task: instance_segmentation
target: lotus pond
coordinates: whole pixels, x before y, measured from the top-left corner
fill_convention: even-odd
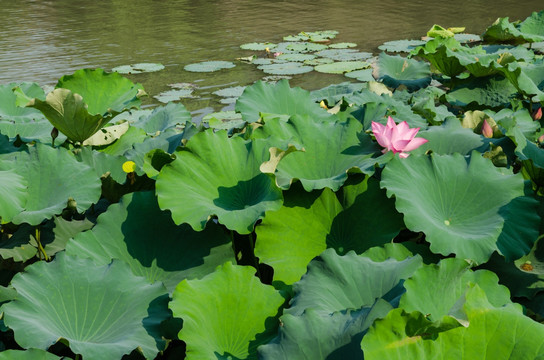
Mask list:
[[[517,22],[501,17],[480,35],[464,34],[464,28],[431,27],[425,37],[384,43],[377,54],[361,51],[329,30],[287,34],[282,42],[242,43],[240,59],[187,64],[186,71],[227,72],[243,63],[274,77],[218,92],[235,110],[214,113],[195,121],[175,91],[163,96],[159,107],[142,108],[145,87],[133,81],[140,71],[162,71],[161,63],[130,64],[112,71],[82,69],[60,78],[53,89],[46,90],[32,82],[0,84],[0,314],[0,359],[531,359],[544,358],[544,136],[542,110],[544,103],[544,10]],[[282,78],[306,72],[331,73],[354,79],[310,92]],[[190,95],[194,84],[178,83],[171,88]]]

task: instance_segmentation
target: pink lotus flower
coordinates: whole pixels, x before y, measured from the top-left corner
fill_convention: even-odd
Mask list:
[[[533,114],[533,119],[536,121],[540,120],[542,117],[542,107],[539,107]]]
[[[484,118],[484,121],[482,127],[482,135],[487,138],[492,138],[493,136],[493,130],[492,128],[486,120]]]
[[[410,128],[406,121],[396,124],[392,117],[388,117],[387,126],[373,121],[371,125],[374,134],[378,143],[385,148],[382,152],[385,153],[390,150],[394,153],[399,153],[399,158],[405,158],[409,156],[407,152],[415,149],[429,141],[423,138],[415,138],[416,135],[420,128]]]

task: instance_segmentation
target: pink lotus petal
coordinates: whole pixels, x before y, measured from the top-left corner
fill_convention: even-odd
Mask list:
[[[487,138],[492,138],[493,136],[493,130],[489,124],[486,120],[484,120],[482,128],[482,135]]]
[[[430,140],[423,138],[414,138],[404,147],[403,151],[410,151],[414,150],[420,146],[428,142]]]
[[[427,139],[421,138],[415,138],[420,128],[410,128],[406,121],[402,121],[397,125],[394,119],[389,115],[386,125],[376,122],[371,123],[373,133],[378,143],[384,148],[382,152],[385,153],[390,150],[395,153],[399,153],[399,157],[404,158],[408,157],[410,155],[405,151],[410,151],[415,149],[428,141]]]
[[[400,152],[402,153],[399,153],[399,158],[407,158],[410,154],[404,152]]]
[[[542,117],[542,107],[541,107],[534,113],[533,118],[535,120],[540,120]]]

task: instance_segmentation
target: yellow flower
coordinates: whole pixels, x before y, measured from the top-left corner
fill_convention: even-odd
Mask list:
[[[125,173],[130,173],[134,172],[136,168],[136,164],[132,161],[125,161],[127,162],[123,163],[122,168]]]

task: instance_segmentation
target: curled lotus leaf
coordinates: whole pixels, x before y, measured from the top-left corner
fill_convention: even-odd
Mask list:
[[[193,136],[182,151],[175,152],[176,160],[162,168],[156,182],[157,194],[161,208],[171,210],[175,224],[188,223],[197,231],[203,230],[209,218],[214,215],[218,216],[218,221],[230,229],[245,234],[252,232],[255,222],[264,216],[264,211],[278,209],[282,203],[282,192],[275,186],[274,181],[269,175],[260,173],[259,166],[268,159],[268,150],[262,142],[246,141],[239,137],[228,138],[226,131],[215,132],[208,130]],[[186,204],[192,204],[189,208]]]
[[[163,309],[163,298],[166,292],[161,283],[148,284],[144,278],[134,276],[127,265],[121,261],[115,259],[111,264],[98,266],[88,259],[80,259],[60,253],[51,263],[39,262],[27,267],[24,272],[16,275],[11,283],[18,293],[16,299],[2,306],[4,320],[7,326],[13,329],[17,343],[26,348],[47,349],[62,338],[67,342],[74,353],[83,355],[84,358],[114,360],[137,349],[147,358],[152,358],[167,345],[159,334],[158,324],[168,317],[168,312]]]
[[[183,327],[179,334],[179,338],[187,343],[187,359],[210,359],[214,358],[257,359],[257,347],[267,342],[274,337],[277,327],[276,316],[280,307],[285,301],[278,291],[271,286],[262,284],[255,275],[255,269],[226,263],[214,272],[199,280],[184,280],[176,287],[169,306],[175,317],[183,319]]]
[[[402,85],[406,86],[410,92],[428,86],[431,81],[431,74],[429,64],[412,59],[405,58],[401,56],[391,56],[384,53],[380,53],[377,64],[375,69],[376,73],[376,78],[381,81],[389,87],[396,88]]]
[[[494,167],[491,161],[482,157],[477,151],[471,153],[469,164],[461,154],[446,155],[412,156],[405,159],[395,158],[388,163],[383,172],[381,186],[387,189],[388,196],[395,195],[397,211],[403,213],[406,225],[410,230],[424,232],[433,252],[448,255],[452,253],[457,257],[480,263],[486,262],[497,247],[497,241],[503,229],[505,218],[502,208],[516,198],[524,195],[524,184],[521,174],[513,174]]]

